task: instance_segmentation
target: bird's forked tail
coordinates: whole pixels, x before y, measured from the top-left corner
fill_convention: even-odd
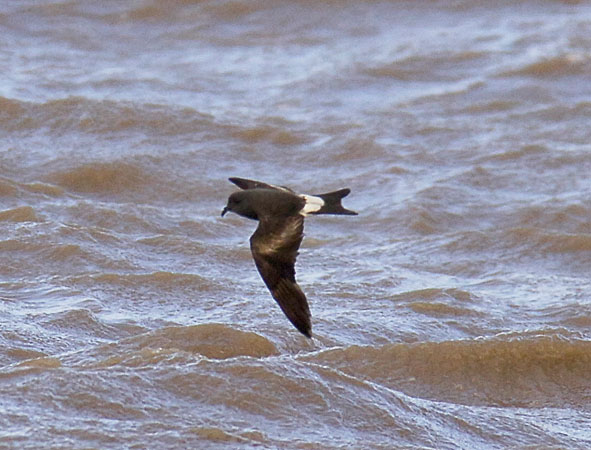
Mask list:
[[[322,194],[317,194],[313,196],[321,199],[322,201],[318,209],[308,211],[311,214],[327,214],[350,215],[356,215],[359,213],[347,209],[342,206],[341,200],[350,193],[350,189],[347,188],[336,191]]]

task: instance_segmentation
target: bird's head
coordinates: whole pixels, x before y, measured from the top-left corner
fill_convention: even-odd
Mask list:
[[[226,206],[221,213],[222,217],[228,212],[230,211],[247,218],[258,220],[258,215],[253,209],[249,200],[248,195],[248,191],[239,191],[230,195]]]

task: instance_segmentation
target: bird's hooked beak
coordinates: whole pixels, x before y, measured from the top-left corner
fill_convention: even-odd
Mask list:
[[[228,211],[229,210],[227,206],[225,207],[224,208],[221,213],[221,217],[223,217]]]

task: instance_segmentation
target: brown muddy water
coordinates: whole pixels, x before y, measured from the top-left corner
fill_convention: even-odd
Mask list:
[[[0,2],[0,448],[15,449],[198,449],[591,448],[591,5],[576,1],[291,1],[135,1],[121,2],[20,0]],[[298,281],[310,300],[315,338],[308,341],[289,324],[262,283],[251,259],[248,240],[256,224],[235,215],[219,217],[232,190],[229,175],[258,179],[312,193],[351,187],[346,206],[359,212],[359,217],[310,217],[296,268]]]

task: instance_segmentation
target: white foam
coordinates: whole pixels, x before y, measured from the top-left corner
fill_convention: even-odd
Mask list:
[[[323,207],[325,203],[323,199],[319,197],[310,195],[302,195],[301,197],[305,199],[306,202],[301,212],[305,216],[308,214],[313,213],[319,211]]]

